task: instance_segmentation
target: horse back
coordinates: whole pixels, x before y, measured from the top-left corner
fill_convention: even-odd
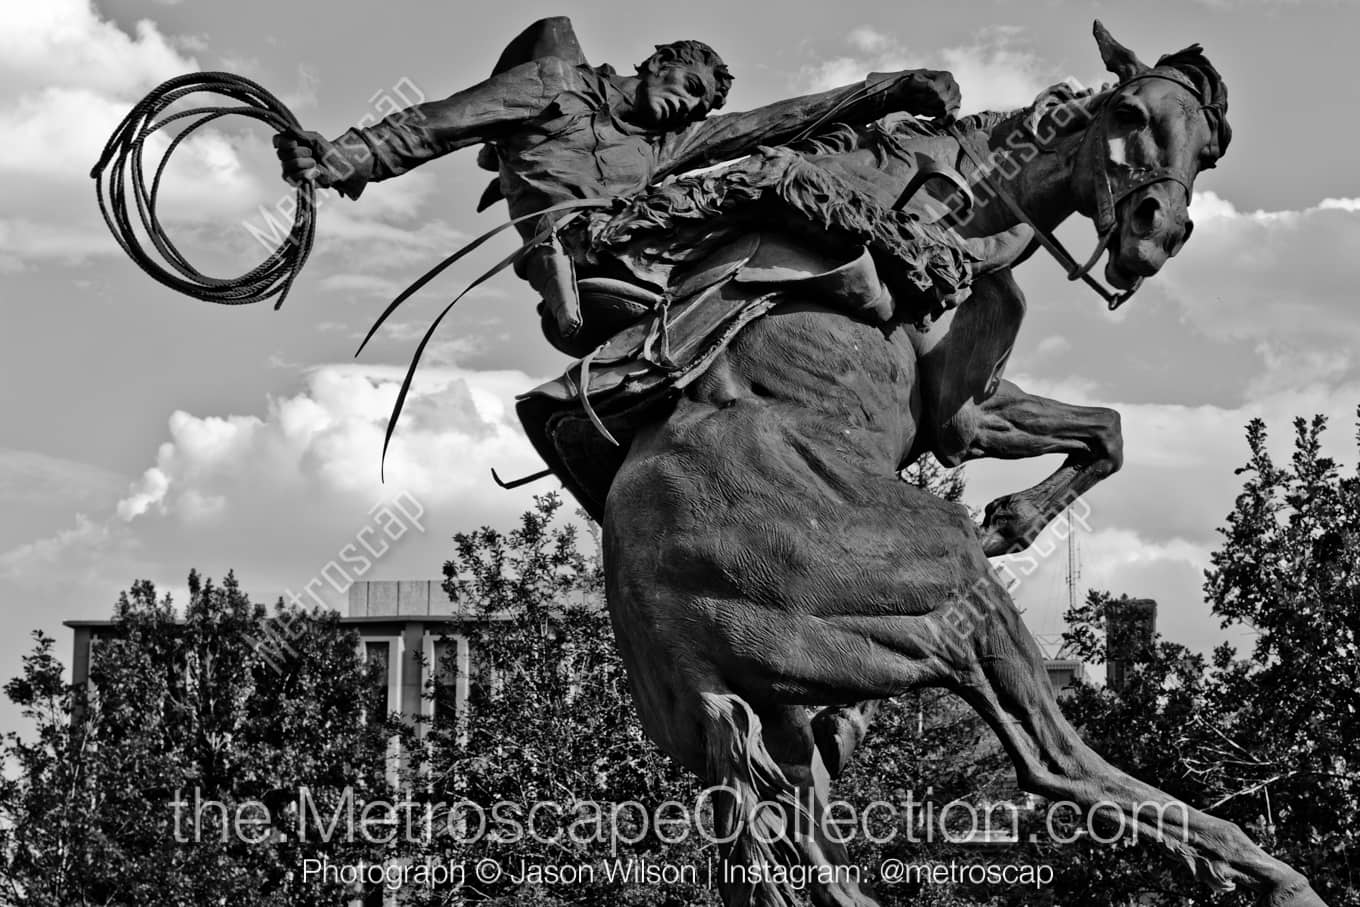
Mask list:
[[[608,490],[635,436],[671,424],[678,440],[707,412],[725,410],[740,401],[782,407],[809,443],[845,447],[848,438],[875,463],[897,463],[914,432],[915,354],[907,332],[894,321],[894,303],[865,250],[845,261],[810,250],[777,234],[740,236],[704,267],[693,267],[664,306],[620,332],[560,377],[522,396],[517,411],[531,441],[552,470],[593,517],[601,519]]]

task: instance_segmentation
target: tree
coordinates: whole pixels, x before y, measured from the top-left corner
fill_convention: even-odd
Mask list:
[[[426,796],[441,804],[473,804],[489,813],[499,803],[527,827],[523,836],[470,835],[464,840],[436,840],[412,859],[453,862],[491,857],[506,867],[580,865],[600,867],[646,855],[669,864],[707,864],[694,842],[670,845],[639,823],[636,809],[570,830],[572,818],[591,815],[591,804],[641,803],[651,815],[668,799],[692,804],[699,788],[644,737],[627,692],[627,681],[603,604],[601,564],[582,550],[577,526],[558,520],[561,503],[557,495],[545,495],[508,534],[487,527],[455,536],[454,557],[444,566],[446,593],[476,618],[460,628],[470,652],[468,713],[464,721],[435,723],[424,734],[422,754],[407,769],[425,783]],[[481,883],[470,886],[501,904],[682,905],[710,903],[704,885],[678,884],[659,894],[655,885],[598,877],[575,885]],[[617,830],[632,841],[591,840],[594,828],[609,834]],[[530,827],[527,812],[538,803],[550,805]],[[437,713],[450,713],[437,700],[450,690],[433,688]],[[448,903],[450,892],[430,892],[429,902]],[[457,665],[444,664],[445,677],[456,673]]]
[[[1191,769],[1197,756],[1218,736],[1222,717],[1214,711],[1207,659],[1177,643],[1155,636],[1150,646],[1123,654],[1132,664],[1120,691],[1087,683],[1079,685],[1063,700],[1063,713],[1079,729],[1085,741],[1117,767],[1146,780],[1182,802],[1201,808],[1212,802],[1202,776]],[[1058,903],[1148,904],[1152,907],[1177,907],[1185,902],[1188,891],[1209,899],[1209,889],[1198,890],[1184,873],[1184,865],[1169,858],[1165,849],[1145,836],[1104,843],[1083,834],[1068,843],[1048,843],[1036,849],[1036,856],[1057,866],[1053,891]],[[1065,644],[1074,657],[1089,663],[1107,662],[1107,617],[1119,601],[1107,591],[1090,590],[1084,603],[1066,613]]]
[[[1314,880],[1314,888],[1332,904],[1360,904],[1360,682],[1360,472],[1343,476],[1337,464],[1320,453],[1326,418],[1316,415],[1311,422],[1296,419],[1294,451],[1289,466],[1276,466],[1266,449],[1266,429],[1261,419],[1253,420],[1246,430],[1251,459],[1238,473],[1248,476],[1206,580],[1205,593],[1223,622],[1252,628],[1257,642],[1244,659],[1226,644],[1213,653],[1219,706],[1231,718],[1224,735],[1232,742],[1221,747],[1208,780],[1222,802],[1223,812],[1257,828],[1265,846]]]
[[[346,896],[343,886],[302,880],[296,870],[305,856],[344,862],[376,858],[367,842],[299,840],[286,808],[305,785],[316,804],[336,802],[348,791],[368,791],[381,784],[388,729],[364,721],[362,702],[372,682],[349,634],[340,631],[337,615],[278,606],[272,619],[243,593],[230,573],[220,586],[189,574],[190,599],[181,619],[168,596],[158,600],[153,584],[139,581],[119,597],[112,630],[94,646],[89,689],[65,684],[50,638],[39,634],[21,675],[4,688],[37,730],[30,740],[11,733],[4,742],[4,758],[18,770],[0,785],[0,871],[9,904],[62,907],[73,904],[335,904]],[[271,651],[260,643],[271,639],[282,644]]]
[[[1360,836],[1360,554],[1360,475],[1343,475],[1335,462],[1320,453],[1326,419],[1295,420],[1294,451],[1288,465],[1278,466],[1268,452],[1265,424],[1255,419],[1247,426],[1249,461],[1236,472],[1246,477],[1206,577],[1205,594],[1223,627],[1248,628],[1256,639],[1246,654],[1224,643],[1207,659],[1163,639],[1142,654],[1128,684],[1119,693],[1086,687],[1064,708],[1090,743],[1126,771],[1154,781],[1174,796],[1242,826],[1267,850],[1308,876],[1317,892],[1334,907],[1360,906],[1360,868],[1355,859]],[[1059,880],[1083,880],[1082,898],[1087,901],[1148,890],[1164,904],[1182,904],[1184,886],[1169,874],[1156,846],[1119,846],[1088,855],[1107,864],[1100,878],[1081,872],[1086,845],[1072,850]],[[1093,592],[1085,606],[1070,614],[1068,641],[1083,660],[1103,661],[1103,618],[1110,596]],[[1196,902],[1245,905],[1252,901],[1246,892],[1214,896],[1204,891]]]

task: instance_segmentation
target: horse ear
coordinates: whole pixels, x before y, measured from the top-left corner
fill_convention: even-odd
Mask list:
[[[1150,67],[1137,58],[1136,54],[1118,42],[1103,25],[1099,20],[1094,20],[1093,33],[1104,63],[1109,71],[1117,76],[1121,82],[1149,69]]]

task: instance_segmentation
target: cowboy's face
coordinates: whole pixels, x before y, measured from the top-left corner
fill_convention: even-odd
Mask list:
[[[716,95],[716,76],[711,66],[662,61],[656,55],[643,65],[639,77],[637,109],[649,125],[669,130],[678,129],[707,115]]]

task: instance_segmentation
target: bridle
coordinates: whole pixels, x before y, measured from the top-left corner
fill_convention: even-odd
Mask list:
[[[1116,310],[1133,296],[1142,285],[1143,277],[1138,277],[1130,288],[1123,293],[1107,288],[1090,273],[1111,244],[1118,226],[1117,210],[1120,203],[1137,191],[1160,182],[1174,182],[1185,188],[1187,203],[1191,196],[1191,179],[1173,168],[1133,168],[1116,164],[1104,152],[1117,99],[1131,86],[1139,82],[1155,79],[1170,81],[1188,90],[1200,102],[1201,110],[1219,110],[1218,105],[1205,105],[1203,93],[1187,77],[1172,69],[1150,69],[1124,80],[1104,100],[1092,124],[1086,128],[1079,154],[1093,158],[1098,154],[1103,158],[1096,181],[1096,204],[1095,221],[1098,237],[1097,247],[1084,264],[1080,264],[1051,231],[1041,228],[1004,189],[991,181],[988,168],[954,124],[950,123],[944,127],[958,143],[962,152],[973,164],[981,182],[1021,220],[1035,231],[1035,238],[1063,267],[1069,281],[1082,280],[1107,302],[1109,310]]]

